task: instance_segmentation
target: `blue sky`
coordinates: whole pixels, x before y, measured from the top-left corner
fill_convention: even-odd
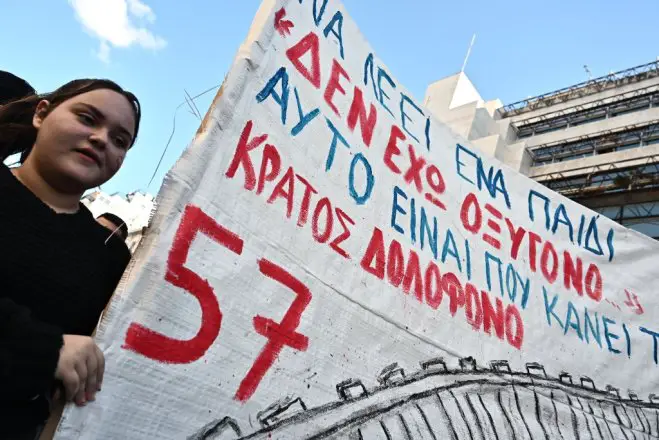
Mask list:
[[[0,0],[3,21],[0,30],[0,69],[11,71],[25,78],[40,92],[50,91],[71,79],[79,77],[108,77],[135,93],[142,102],[144,115],[139,139],[119,174],[102,188],[108,192],[126,192],[145,189],[171,133],[175,109],[185,98],[185,89],[193,96],[221,82],[247,32],[260,0],[190,0],[186,2],[158,0]],[[556,0],[549,2],[526,0],[480,1],[409,0],[404,8],[401,0],[344,0],[345,6],[379,56],[418,100],[422,100],[428,83],[459,71],[472,34],[478,37],[465,71],[486,100],[498,98],[507,103],[587,80],[584,64],[597,76],[656,60],[659,55],[659,31],[655,22],[659,12],[659,0]],[[177,113],[175,135],[149,193],[156,193],[163,177],[192,138],[200,122],[183,107]],[[195,101],[202,115],[209,106],[213,92]]]

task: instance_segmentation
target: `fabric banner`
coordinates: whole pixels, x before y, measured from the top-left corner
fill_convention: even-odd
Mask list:
[[[657,296],[658,244],[553,192],[487,156],[430,115],[376,55],[338,0],[265,0],[249,34],[193,142],[166,177],[151,226],[98,329],[97,338],[107,362],[103,390],[87,408],[67,407],[55,438],[102,439],[327,439],[502,439],[659,438],[659,392]]]

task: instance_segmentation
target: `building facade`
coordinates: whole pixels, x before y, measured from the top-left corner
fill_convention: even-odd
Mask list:
[[[499,100],[484,101],[464,72],[430,84],[427,90],[425,104],[438,119],[469,140],[484,153],[494,157],[553,190],[626,226],[659,240],[659,60],[504,106]]]

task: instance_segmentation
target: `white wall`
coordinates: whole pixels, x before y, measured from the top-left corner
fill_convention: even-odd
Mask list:
[[[95,217],[107,212],[117,215],[126,222],[129,232],[140,231],[148,225],[149,219],[154,206],[154,200],[152,196],[147,194],[135,193],[128,195],[126,198],[119,195],[108,195],[102,192],[97,192],[88,196],[83,203],[85,203]]]

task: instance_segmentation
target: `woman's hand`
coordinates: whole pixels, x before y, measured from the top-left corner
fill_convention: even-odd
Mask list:
[[[94,401],[96,392],[100,391],[104,373],[104,356],[91,337],[74,335],[63,335],[64,344],[61,349],[55,377],[62,382],[66,395],[66,401],[74,401],[78,405],[83,405],[88,401]]]

